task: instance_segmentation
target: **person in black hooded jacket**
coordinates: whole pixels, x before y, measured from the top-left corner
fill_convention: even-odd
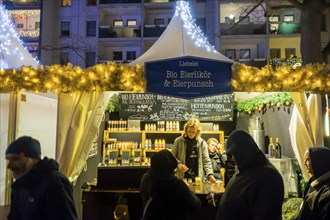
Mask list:
[[[184,181],[176,177],[174,171],[177,166],[177,161],[171,152],[165,149],[154,154],[151,159],[151,169],[141,178],[140,191],[144,206],[144,213],[143,220],[189,220],[198,219],[201,211],[201,204],[199,198],[191,192],[189,188]]]
[[[330,219],[330,155],[330,149],[325,147],[310,147],[305,157],[305,164],[309,172],[313,175],[308,182],[308,187],[304,194],[304,200],[298,215],[295,219],[300,220],[326,220]]]
[[[244,130],[234,130],[227,139],[226,149],[227,155],[236,161],[238,171],[230,180],[218,204],[216,219],[220,220],[282,220],[282,205],[284,198],[284,186],[282,177],[275,167],[269,161],[258,147],[253,138]],[[207,196],[209,201],[212,195],[211,194]]]
[[[10,169],[15,180],[12,185],[10,212],[9,211],[8,220],[74,220],[78,219],[73,199],[73,192],[72,187],[68,179],[58,171],[59,165],[55,160],[45,157],[41,160],[41,149],[39,141],[29,136],[22,136],[10,144],[6,151],[6,158],[8,161],[7,168]]]

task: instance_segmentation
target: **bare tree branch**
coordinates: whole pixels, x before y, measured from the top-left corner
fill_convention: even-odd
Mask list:
[[[260,2],[255,5],[252,9],[247,12],[247,14],[239,19],[238,22],[237,22],[232,26],[224,31],[222,32],[221,32],[219,37],[223,35],[225,33],[231,30],[235,27],[250,14],[260,5],[261,5],[262,2],[264,2],[264,0],[261,0]]]
[[[288,0],[286,1],[292,4],[292,5],[301,10],[303,9],[303,4],[296,0]]]
[[[328,2],[325,0],[324,0],[322,4],[323,12],[322,10],[323,14],[330,6],[330,2]]]

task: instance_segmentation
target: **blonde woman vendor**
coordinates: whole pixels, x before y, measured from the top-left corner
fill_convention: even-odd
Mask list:
[[[177,171],[177,176],[182,179],[186,178],[186,179],[194,181],[197,176],[203,180],[207,180],[212,183],[216,182],[214,176],[212,167],[208,151],[208,145],[205,140],[201,138],[201,128],[200,121],[196,118],[188,120],[184,126],[184,130],[182,135],[175,139],[172,149],[172,153],[176,158],[178,162]]]

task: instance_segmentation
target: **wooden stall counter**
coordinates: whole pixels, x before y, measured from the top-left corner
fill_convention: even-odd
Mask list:
[[[140,196],[138,188],[122,189],[101,189],[94,186],[84,190],[82,195],[83,215],[83,220],[94,220],[96,219],[101,220],[112,219],[116,204],[120,198],[124,198],[129,210],[130,220],[141,220],[142,215],[143,213],[142,200]],[[193,182],[188,185],[192,193],[196,194],[201,201],[202,210],[200,219],[203,220],[215,220],[216,211],[216,207],[209,204],[206,199],[206,196],[210,190],[214,192],[224,192],[224,187],[222,183],[212,184],[206,183],[202,183],[196,186]]]

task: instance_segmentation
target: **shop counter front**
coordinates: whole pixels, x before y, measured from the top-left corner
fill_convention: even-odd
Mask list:
[[[124,189],[99,189],[95,187],[91,187],[91,188],[83,190],[82,200],[83,210],[83,220],[93,220],[97,219],[100,220],[113,219],[113,214],[118,201],[122,198],[128,206],[130,220],[141,220],[143,213],[142,200],[140,196],[138,188]],[[202,211],[201,216],[201,220],[215,219],[216,212],[216,208],[208,203],[206,199],[206,196],[210,190],[218,192],[224,192],[223,184],[216,184],[202,183],[201,185],[197,186],[193,184],[188,184],[191,191],[197,195],[201,201]]]

